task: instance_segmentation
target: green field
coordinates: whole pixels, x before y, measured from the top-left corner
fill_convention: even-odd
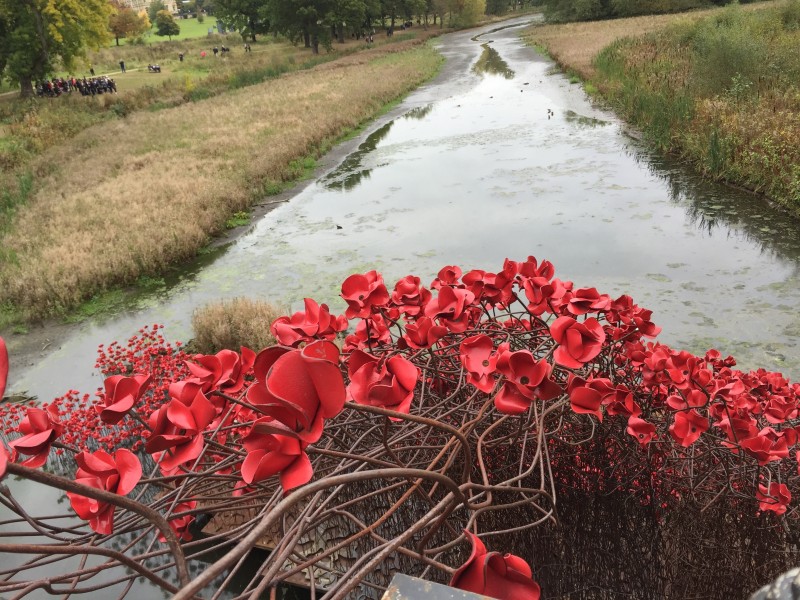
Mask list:
[[[176,19],[181,31],[178,35],[172,37],[172,41],[176,41],[199,38],[208,36],[208,30],[213,28],[213,34],[216,34],[216,18],[211,16],[205,17],[204,23],[199,23],[196,18],[186,19]],[[159,43],[170,39],[156,35],[156,29],[154,26],[149,33],[143,38],[145,44]],[[130,42],[125,39],[120,39],[120,47]],[[111,45],[115,45],[113,39]]]

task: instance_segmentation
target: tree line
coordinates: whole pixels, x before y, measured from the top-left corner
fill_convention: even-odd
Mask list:
[[[122,38],[135,38],[143,35],[156,25],[157,35],[170,36],[179,34],[180,28],[161,0],[153,0],[146,11],[136,12],[120,0],[0,0],[0,79],[5,79],[20,87],[22,97],[34,96],[34,81],[45,80],[60,70],[72,71],[89,49],[98,49]],[[382,28],[389,32],[406,23],[435,24],[462,27],[474,25],[484,14],[499,14],[543,1],[543,0],[193,0],[180,4],[180,13],[186,16],[212,14],[228,29],[239,32],[245,40],[256,41],[257,36],[267,34],[282,35],[295,43],[302,43],[316,53],[323,47]]]
[[[642,15],[680,12],[692,9],[709,7],[730,4],[733,0],[542,0],[546,19],[551,22],[586,21],[628,17]],[[735,0],[744,3],[754,2],[759,0]]]

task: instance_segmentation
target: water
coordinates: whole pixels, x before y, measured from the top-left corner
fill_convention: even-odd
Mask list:
[[[134,297],[119,315],[79,325],[58,349],[25,372],[13,374],[12,389],[26,390],[45,400],[72,388],[91,391],[101,383],[91,369],[97,344],[126,339],[143,324],[165,323],[167,339],[189,339],[192,310],[210,301],[238,296],[259,297],[300,309],[305,295],[343,310],[338,294],[341,281],[350,273],[379,269],[389,285],[410,272],[429,282],[444,264],[497,271],[506,257],[522,261],[529,255],[553,261],[558,277],[614,295],[629,293],[641,305],[654,310],[653,320],[664,328],[660,341],[700,353],[711,347],[736,356],[742,369],[765,367],[798,378],[800,236],[796,224],[755,196],[703,181],[669,160],[659,158],[629,136],[616,116],[592,104],[583,91],[518,40],[519,29],[512,26],[500,30],[451,34],[438,41],[448,61],[441,75],[367,130],[343,162],[255,224],[249,233],[227,248],[180,273],[166,288]],[[29,507],[49,502],[37,489],[12,483]]]

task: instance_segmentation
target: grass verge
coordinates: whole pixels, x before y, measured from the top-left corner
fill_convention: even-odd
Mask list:
[[[2,241],[6,251],[13,252],[17,260],[0,262],[0,304],[10,304],[31,319],[57,314],[119,286],[133,283],[143,275],[151,276],[195,255],[234,213],[245,211],[266,187],[302,176],[308,161],[341,135],[381,112],[386,105],[437,73],[442,58],[428,46],[409,41],[364,52],[206,100],[154,112],[139,111],[83,130],[70,141],[46,151],[31,163],[37,182],[25,205],[17,207],[13,222]]]
[[[796,52],[800,44],[800,0],[790,0],[688,13],[532,28],[525,35],[530,44],[542,44],[562,67],[581,76],[593,90],[603,95],[620,114],[642,130],[647,138],[661,150],[679,155],[703,174],[765,194],[800,217],[800,128],[800,58]]]

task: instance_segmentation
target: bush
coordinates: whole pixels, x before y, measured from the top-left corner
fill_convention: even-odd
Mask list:
[[[211,303],[196,310],[193,315],[192,322],[194,333],[194,350],[203,353],[214,353],[223,349],[239,350],[242,345],[257,351],[276,343],[270,329],[271,322],[283,313],[281,309],[267,302],[240,297],[230,300]]]
[[[781,19],[784,26],[787,30],[797,30],[800,26],[800,0],[792,0],[781,10]]]

